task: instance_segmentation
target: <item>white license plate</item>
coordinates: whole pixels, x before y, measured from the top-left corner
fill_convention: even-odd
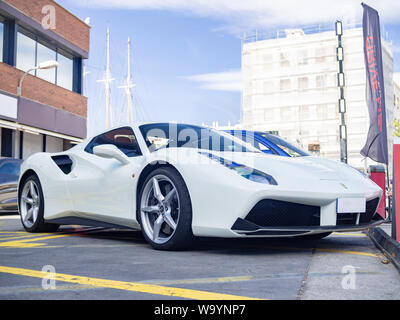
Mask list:
[[[337,213],[365,213],[366,211],[366,199],[364,198],[338,198],[337,201],[336,205]]]

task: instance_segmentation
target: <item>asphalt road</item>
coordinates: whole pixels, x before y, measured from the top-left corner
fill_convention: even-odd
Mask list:
[[[73,226],[64,226],[55,234],[29,234],[24,231],[18,216],[4,215],[0,217],[0,300],[11,299],[237,299],[241,298],[284,299],[400,299],[400,275],[391,263],[385,265],[386,260],[364,233],[335,233],[324,239],[317,241],[270,239],[211,239],[203,240],[191,250],[176,252],[156,251],[146,244],[140,232],[136,231]],[[44,266],[49,270],[55,270],[56,274],[42,272]]]

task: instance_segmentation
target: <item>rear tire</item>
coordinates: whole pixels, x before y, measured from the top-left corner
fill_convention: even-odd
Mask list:
[[[195,239],[192,232],[192,209],[190,196],[184,180],[176,170],[170,167],[163,167],[157,169],[150,173],[143,184],[137,201],[138,219],[144,236],[147,241],[154,249],[161,250],[181,250],[187,248],[192,245]]]
[[[30,175],[23,181],[19,188],[18,197],[19,208],[19,212],[21,217],[21,221],[23,226],[26,231],[35,233],[38,232],[52,232],[57,231],[60,225],[54,224],[45,223],[44,218],[44,198],[42,189],[40,181],[36,175]]]

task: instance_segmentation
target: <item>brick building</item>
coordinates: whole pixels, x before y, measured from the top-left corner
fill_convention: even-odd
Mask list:
[[[82,95],[82,70],[83,60],[88,58],[89,51],[90,27],[82,21],[52,0],[37,0],[33,1],[19,0],[0,0],[0,138],[1,156],[12,157],[24,159],[33,153],[42,151],[57,152],[69,148],[71,144],[81,141],[86,135],[87,98]],[[37,69],[29,72],[24,79],[21,88],[21,94],[18,95],[19,81],[26,71],[37,66],[41,63],[50,60],[58,61],[58,67],[44,70]]]

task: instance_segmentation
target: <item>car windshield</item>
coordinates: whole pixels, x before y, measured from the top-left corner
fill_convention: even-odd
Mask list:
[[[153,124],[148,124],[140,126],[139,128],[143,136],[150,151],[151,152],[164,148],[174,147],[181,148],[191,148],[218,151],[241,152],[260,152],[259,150],[226,133],[209,128],[199,126],[182,124],[168,123],[157,123]]]
[[[265,133],[261,133],[260,131],[259,135],[270,141],[276,145],[284,151],[291,157],[296,157],[309,156],[309,154],[299,148],[288,142],[276,135]]]

